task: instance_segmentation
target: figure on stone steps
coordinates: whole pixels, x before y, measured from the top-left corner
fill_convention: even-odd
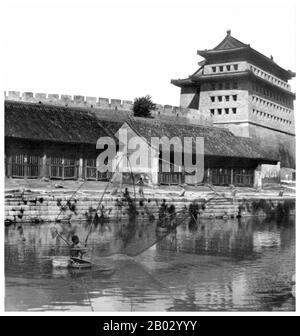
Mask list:
[[[143,192],[144,181],[142,177],[140,177],[138,182],[137,183],[139,186],[138,193],[139,191],[139,196],[144,197],[144,190]]]

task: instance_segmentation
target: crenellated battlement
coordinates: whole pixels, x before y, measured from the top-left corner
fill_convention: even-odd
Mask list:
[[[6,93],[5,91],[5,100],[23,101],[28,102],[38,103],[53,104],[67,106],[87,107],[92,108],[119,109],[130,110],[133,106],[133,102],[128,100],[112,99],[100,97],[85,96],[79,95],[54,94],[26,92],[21,93],[18,91],[9,91]]]
[[[115,110],[115,113],[123,113],[120,111],[132,111],[133,107],[133,101],[129,100],[112,99],[101,97],[97,97],[77,95],[55,94],[40,93],[12,91],[5,92],[5,100],[20,101],[41,104],[47,104],[74,107],[83,107],[95,111],[97,116],[101,118],[102,113],[104,117],[112,117],[111,112]],[[157,109],[151,113],[154,118],[162,119],[166,121],[175,121],[193,124],[201,124],[212,125],[212,119],[210,115],[206,115],[202,112],[196,109],[184,108],[176,106],[156,104]],[[111,110],[110,114],[106,115],[105,110]]]

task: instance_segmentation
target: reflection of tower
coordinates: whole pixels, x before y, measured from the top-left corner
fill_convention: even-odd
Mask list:
[[[195,287],[193,286],[187,286],[186,293],[186,298],[187,306],[189,311],[195,311],[197,310],[196,303],[196,294]]]
[[[185,295],[184,299],[180,299],[176,298],[173,299],[173,306],[168,309],[170,311],[195,311],[200,310],[197,308],[196,301],[196,293],[194,285],[188,284],[186,288]]]
[[[133,312],[134,311],[134,307],[132,297],[130,297],[130,311]]]
[[[247,297],[247,294],[249,290],[247,282],[247,276],[245,272],[245,270],[243,273],[239,273],[235,275],[233,275],[233,278],[231,283],[231,287],[233,304],[235,307],[242,306],[243,306],[245,298]]]
[[[171,244],[175,251],[177,251],[177,230],[175,229],[170,235],[169,237],[171,242]]]
[[[173,251],[179,251],[178,241],[177,236],[177,229],[173,230],[175,231],[172,231],[166,236],[162,239],[161,240],[158,233],[157,236],[158,241],[156,245],[156,251],[159,252],[161,251],[162,252],[166,250]]]

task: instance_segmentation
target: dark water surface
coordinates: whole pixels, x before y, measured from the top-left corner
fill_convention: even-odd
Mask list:
[[[259,311],[295,311],[295,288],[294,284],[295,264],[295,219],[291,218],[280,221],[268,221],[256,218],[248,218],[240,220],[201,221],[197,226],[184,223],[176,228],[176,232],[172,233],[155,244],[157,237],[155,222],[142,221],[137,223],[113,222],[98,225],[92,232],[88,247],[94,266],[91,270],[81,270],[57,269],[52,266],[52,260],[55,256],[68,255],[70,251],[60,239],[53,239],[50,229],[53,224],[11,226],[5,229],[5,270],[6,292],[5,307],[7,311],[59,311],[63,310],[84,311]],[[75,232],[83,241],[87,235],[88,223],[66,224],[57,227],[62,235],[67,239]],[[151,248],[135,256],[147,247]]]

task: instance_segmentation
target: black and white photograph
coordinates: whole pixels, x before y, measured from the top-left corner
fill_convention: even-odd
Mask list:
[[[2,19],[3,33],[3,124],[2,168],[5,181],[3,189],[3,306],[5,313],[49,314],[98,313],[212,313],[296,313],[296,12],[296,1],[112,0],[41,0],[13,0],[3,3]]]

